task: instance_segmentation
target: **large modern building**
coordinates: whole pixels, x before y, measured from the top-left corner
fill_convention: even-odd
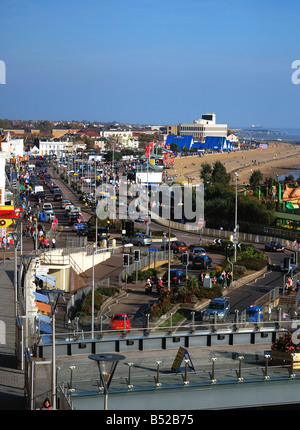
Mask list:
[[[187,135],[189,136],[193,136],[194,140],[197,141],[204,142],[206,137],[227,137],[228,128],[226,124],[216,124],[216,117],[215,113],[207,113],[202,115],[201,119],[198,120],[194,120],[192,124],[180,123],[178,126],[170,125],[167,126],[167,134],[175,134],[183,136]]]

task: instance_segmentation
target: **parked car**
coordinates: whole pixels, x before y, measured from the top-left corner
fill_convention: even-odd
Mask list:
[[[126,313],[118,313],[114,314],[111,320],[111,324],[110,328],[111,330],[130,329],[131,327],[130,319]]]
[[[212,266],[212,259],[206,255],[196,255],[193,259],[192,263],[191,264],[192,269],[206,269]]]
[[[174,284],[179,285],[184,282],[186,281],[186,275],[184,271],[180,269],[171,269],[170,272],[170,284]],[[162,278],[162,280],[166,285],[168,282],[168,271],[166,271]]]
[[[265,250],[268,251],[284,252],[284,248],[280,242],[270,241],[272,242],[266,242],[265,245]]]
[[[209,305],[206,309],[203,314],[203,320],[208,320],[213,319],[215,315],[218,320],[224,320],[228,315],[230,311],[230,304],[228,299],[224,298],[214,298],[216,299],[212,299]]]
[[[185,252],[188,250],[188,246],[182,241],[174,241],[170,243],[170,249],[177,253],[181,252]],[[160,247],[163,249],[168,248],[168,242],[167,244],[164,244]]]
[[[146,245],[151,245],[152,243],[152,239],[148,236],[146,234],[140,233],[136,233],[134,236],[130,237],[124,237],[122,241],[123,244],[126,244],[131,243],[135,245],[141,246]]]

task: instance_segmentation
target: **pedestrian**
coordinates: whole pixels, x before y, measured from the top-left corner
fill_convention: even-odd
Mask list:
[[[53,249],[56,248],[56,240],[53,236],[52,241],[52,247]]]
[[[232,276],[231,271],[228,271],[226,275],[227,288],[229,288],[231,283]]]
[[[47,398],[46,398],[43,403],[42,408],[41,406],[41,410],[53,410],[53,407],[52,407],[49,399]]]
[[[45,238],[44,241],[44,245],[45,249],[49,249],[49,242],[47,238]]]
[[[3,236],[2,243],[3,248],[6,249],[7,241],[7,240],[6,236]]]

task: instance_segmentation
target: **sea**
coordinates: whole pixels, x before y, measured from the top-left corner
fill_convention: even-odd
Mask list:
[[[251,127],[247,128],[235,129],[235,133],[239,138],[243,138],[247,140],[258,141],[284,141],[295,142],[300,144],[300,129],[284,128],[272,128],[272,129],[256,126],[258,127]]]

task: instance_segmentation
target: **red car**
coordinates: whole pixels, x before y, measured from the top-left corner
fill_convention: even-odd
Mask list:
[[[130,319],[126,313],[116,313],[118,314],[114,314],[111,320],[111,327],[109,327],[113,330],[124,329],[130,329],[131,327]]]

